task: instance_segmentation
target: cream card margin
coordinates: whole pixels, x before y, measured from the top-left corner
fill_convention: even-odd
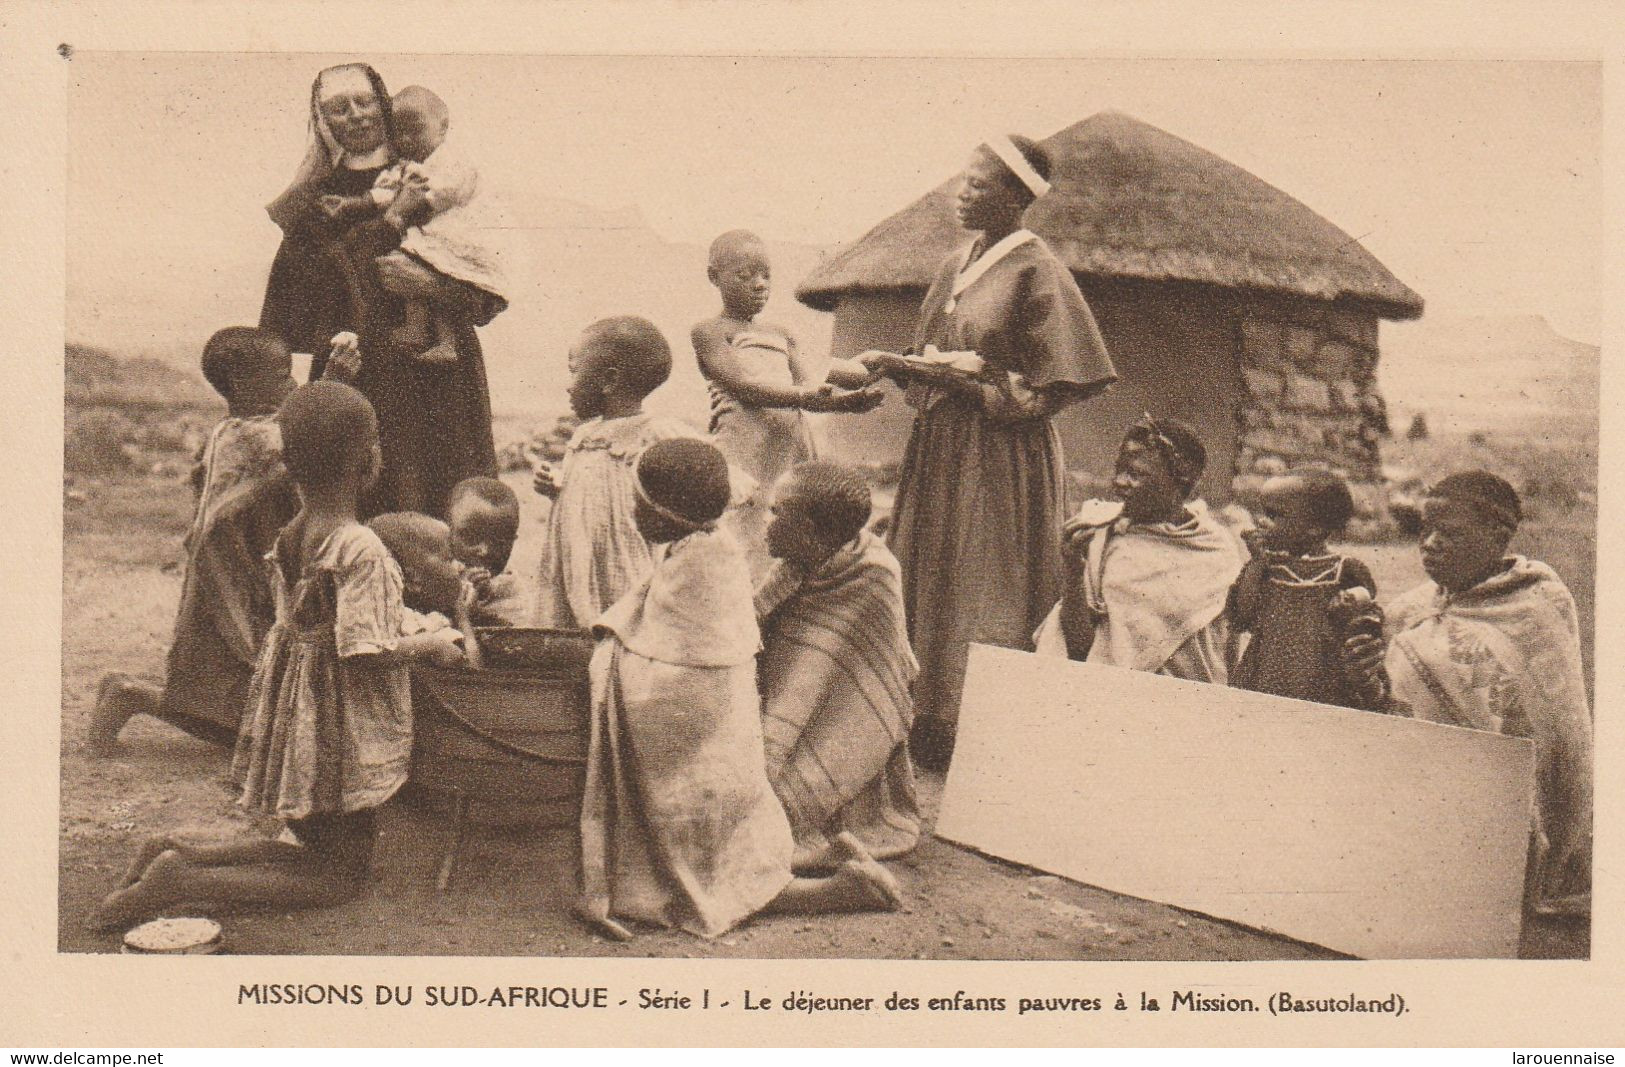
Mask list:
[[[355,1],[347,5],[10,3],[0,10],[5,241],[3,341],[9,380],[0,400],[6,528],[0,653],[11,698],[0,717],[0,811],[8,853],[0,864],[0,1044],[51,1048],[270,1045],[754,1044],[1445,1045],[1568,1046],[1625,1044],[1625,947],[1621,938],[1621,673],[1615,656],[1598,656],[1597,907],[1590,962],[1204,964],[226,957],[208,962],[57,955],[55,913],[59,718],[65,73],[58,43],[91,50],[355,52],[369,56],[427,52],[915,55],[1398,58],[1509,57],[1606,61],[1606,174],[1620,174],[1622,21],[1603,3],[1042,3],[677,2],[435,5]],[[619,991],[651,986],[938,995],[962,989],[988,995],[1116,994],[1243,981],[1328,994],[1397,989],[1411,1006],[1404,1018],[1101,1014],[1098,1018],[920,1014],[886,1017],[609,1012],[595,1015],[423,1009],[401,1014],[312,1008],[242,1009],[234,1005],[237,981],[610,985]],[[1610,305],[1604,347],[1600,528],[1618,529],[1622,416],[1612,360],[1621,318]],[[1620,648],[1622,588],[1617,560],[1599,551],[1598,648]],[[1608,293],[1619,293],[1620,187],[1607,188]]]

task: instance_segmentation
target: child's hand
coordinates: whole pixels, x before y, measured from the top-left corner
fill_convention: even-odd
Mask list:
[[[538,462],[535,467],[533,482],[533,490],[539,495],[556,500],[562,489],[562,479],[561,474],[553,464],[545,462]]]
[[[911,368],[907,361],[898,354],[881,350],[868,350],[857,357],[856,361],[875,377],[899,377],[907,375]]]
[[[323,378],[349,383],[355,378],[361,367],[361,357],[359,349],[359,338],[354,332],[344,331],[337,334],[331,339],[328,360]]]
[[[1084,563],[1087,557],[1088,547],[1094,528],[1090,527],[1083,527],[1069,531],[1063,531],[1062,546],[1063,561],[1070,568],[1074,568]]]
[[[460,623],[469,618],[480,600],[479,591],[472,576],[474,572],[470,571],[465,571],[459,583],[458,597],[454,609],[455,620]],[[479,573],[484,573],[488,582],[490,574],[480,569]]]
[[[836,392],[830,399],[830,411],[846,413],[862,413],[874,410],[885,400],[884,394],[878,390],[864,388],[848,391]]]
[[[472,590],[473,596],[469,606],[471,608],[486,597],[493,575],[486,567],[474,566],[464,570],[462,576],[465,586]]]
[[[1117,520],[1122,515],[1122,504],[1118,501],[1096,499],[1085,502],[1073,517],[1065,521],[1062,528],[1063,538],[1070,539],[1080,534],[1086,534],[1096,528],[1107,525]]]
[[[440,667],[456,667],[465,664],[465,655],[462,647],[463,635],[458,629],[446,628],[429,635],[430,639],[425,657],[432,665]]]
[[[827,412],[836,410],[835,390],[832,385],[826,384],[814,389],[803,390],[798,406],[803,410],[811,412]]]

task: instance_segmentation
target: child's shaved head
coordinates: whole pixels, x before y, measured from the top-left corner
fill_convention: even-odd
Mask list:
[[[256,327],[235,326],[218,330],[206,341],[201,360],[201,369],[204,377],[215,391],[228,400],[232,398],[234,383],[250,375],[287,367],[291,363],[290,348],[277,333]]]
[[[443,100],[427,88],[414,85],[401,89],[392,99],[392,123],[395,147],[401,155],[419,162],[423,161],[440,146],[449,127],[449,112]]]
[[[447,513],[450,529],[450,546],[454,557],[468,567],[481,567],[498,574],[506,567],[518,532],[520,509],[518,498],[511,488],[496,478],[481,476],[465,479],[457,484],[450,493]]]
[[[723,514],[731,495],[730,471],[724,455],[710,443],[696,439],[677,438],[660,441],[646,449],[637,463],[636,474],[643,494],[662,510],[675,515],[692,526],[702,526],[713,522]]]
[[[413,610],[449,613],[457,601],[458,580],[450,545],[450,531],[446,523],[425,514],[413,512],[396,512],[376,516],[368,524],[401,568],[404,584],[403,599]]]
[[[735,229],[724,233],[715,239],[710,246],[708,260],[708,268],[714,270],[722,268],[733,262],[743,254],[750,252],[755,252],[766,258],[766,245],[755,233],[742,229]]]
[[[802,502],[807,515],[820,535],[833,544],[843,544],[858,535],[870,518],[872,507],[871,492],[867,482],[856,470],[837,464],[822,462],[810,462],[797,465],[785,476],[781,492]]]
[[[414,512],[393,512],[374,517],[368,524],[403,567],[416,564],[425,559],[450,558],[449,539],[449,528],[446,523],[426,514]]]
[[[349,470],[364,462],[378,443],[377,421],[372,405],[360,392],[341,382],[323,380],[298,387],[287,398],[278,412],[277,420],[282,436],[284,465],[296,483],[302,486],[333,484]]]
[[[485,476],[477,476],[465,479],[457,483],[451,491],[448,507],[453,509],[465,498],[472,497],[496,509],[518,512],[519,508],[518,498],[514,491],[505,483],[496,478]]]
[[[583,332],[579,345],[620,370],[620,385],[640,398],[647,395],[666,382],[672,370],[672,356],[669,344],[656,326],[647,319],[637,316],[626,315],[607,318],[594,323]]]

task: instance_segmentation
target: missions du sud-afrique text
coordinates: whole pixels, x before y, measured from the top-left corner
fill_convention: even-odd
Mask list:
[[[707,988],[694,992],[644,987],[631,996],[619,996],[602,986],[454,985],[344,984],[255,983],[238,985],[237,1004],[261,1006],[290,1005],[377,1007],[425,1006],[514,1008],[601,1009],[632,1006],[640,1010],[699,1010],[722,1009],[808,1013],[835,1011],[858,1012],[964,1011],[1005,1012],[1014,1007],[1019,1015],[1033,1012],[1162,1011],[1164,1003],[1142,991],[1134,998],[1066,995],[1015,998],[973,995],[961,990],[948,995],[924,996],[894,992],[888,997],[827,995],[799,989],[783,995],[753,990],[719,995]],[[1403,996],[1306,996],[1285,991],[1272,994],[1262,1006],[1253,997],[1203,994],[1187,990],[1173,992],[1163,999],[1169,1012],[1268,1012],[1273,1015],[1309,1013],[1362,1013],[1400,1015],[1406,1011]]]

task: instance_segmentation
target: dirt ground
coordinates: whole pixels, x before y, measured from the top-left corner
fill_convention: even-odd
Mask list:
[[[241,954],[657,956],[1157,960],[1336,959],[1325,950],[998,862],[932,838],[894,867],[908,901],[902,914],[756,920],[712,943],[665,931],[644,934],[628,945],[595,938],[568,914],[576,860],[568,812],[482,812],[449,893],[434,889],[434,872],[449,840],[447,806],[432,796],[407,796],[389,804],[383,813],[374,885],[360,899],[340,907],[303,913],[223,915],[228,951]],[[126,475],[76,481],[65,508],[59,915],[59,948],[68,952],[117,952],[119,937],[86,933],[84,918],[112,887],[140,839],[157,831],[215,839],[270,829],[235,811],[224,783],[225,754],[153,720],[131,722],[115,759],[89,760],[82,742],[97,679],[112,668],[159,678],[180,585],[180,541],[188,517],[189,493],[176,477]],[[1524,956],[1585,957],[1590,935],[1584,927],[1536,925],[1525,931]],[[1364,549],[1388,591],[1408,587],[1414,551]],[[927,776],[921,784],[927,816],[934,816],[942,782]]]

